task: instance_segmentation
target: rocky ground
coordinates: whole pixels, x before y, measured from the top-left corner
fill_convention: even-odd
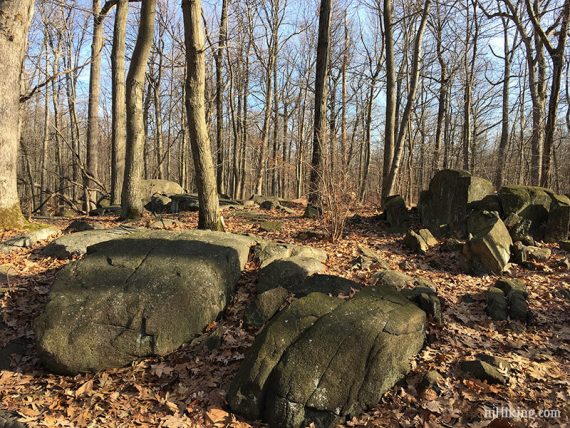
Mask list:
[[[443,251],[447,244],[443,240],[422,255],[407,251],[402,244],[403,234],[389,234],[375,212],[363,210],[348,223],[345,237],[334,245],[317,234],[306,231],[320,231],[319,220],[302,219],[302,209],[298,208],[289,213],[249,208],[225,211],[224,216],[228,232],[249,233],[275,241],[301,244],[323,249],[328,253],[327,271],[370,286],[379,267],[373,264],[367,269],[354,268],[353,261],[363,245],[374,250],[393,269],[430,280],[436,285],[443,312],[443,325],[430,323],[426,345],[414,361],[410,375],[382,397],[382,402],[364,414],[346,421],[345,426],[518,426],[564,426],[570,416],[568,409],[570,353],[569,299],[570,271],[559,262],[569,255],[555,245],[549,245],[553,252],[547,261],[522,267],[513,265],[509,275],[525,281],[529,294],[527,300],[533,317],[528,324],[512,321],[492,321],[485,312],[486,290],[498,280],[493,276],[474,277],[463,273],[458,252]],[[0,408],[30,426],[263,426],[243,419],[229,412],[225,397],[228,386],[258,331],[244,324],[246,309],[254,294],[258,268],[253,261],[248,263],[233,299],[222,317],[191,343],[165,357],[140,360],[125,368],[101,371],[94,375],[59,376],[48,373],[41,365],[33,345],[32,321],[43,311],[54,275],[68,262],[42,256],[39,251],[50,241],[43,241],[31,247],[0,256],[7,278],[0,283],[0,308],[5,325],[0,328],[0,350],[9,343],[12,348],[0,352],[12,354],[11,369],[0,367]],[[506,384],[482,381],[466,373],[461,362],[481,353],[503,358],[510,368],[499,367]],[[493,407],[527,410],[560,410],[559,418],[524,418],[518,421],[502,421],[484,412]],[[198,223],[194,213],[163,216],[177,222],[167,225],[174,229],[194,229]],[[427,389],[422,384],[426,373],[436,370],[442,377]],[[117,227],[112,217],[98,217],[89,220],[106,228]],[[41,220],[63,230],[71,220]],[[139,224],[145,227],[157,219],[150,216]],[[16,234],[10,232],[0,237],[3,241]],[[279,222],[280,226],[272,228],[268,221]]]

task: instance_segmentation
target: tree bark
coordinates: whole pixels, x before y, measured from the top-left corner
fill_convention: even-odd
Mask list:
[[[140,190],[143,168],[143,152],[145,139],[143,115],[143,98],[145,78],[145,71],[148,63],[154,32],[154,24],[156,9],[156,0],[142,0],[141,14],[137,39],[133,53],[127,77],[126,94],[127,118],[126,161],[125,174],[122,193],[122,217],[132,219],[140,218],[143,213],[143,208]]]
[[[219,33],[218,48],[215,56],[216,76],[216,123],[217,165],[216,169],[217,183],[217,193],[224,193],[223,179],[224,169],[223,144],[223,75],[222,71],[223,57],[224,50],[226,49],[227,37],[227,18],[228,0],[222,0],[222,6]]]
[[[198,227],[202,229],[223,230],[223,222],[220,214],[215,173],[205,115],[205,55],[204,36],[202,28],[202,11],[201,0],[182,0],[182,7],[184,22],[184,31],[186,51],[186,67],[187,71],[186,82],[186,103],[188,126],[193,157],[195,167],[196,181],[199,199],[199,214]]]
[[[126,31],[128,12],[128,0],[119,0],[117,6],[115,20],[112,51],[111,55],[112,73],[112,154],[111,177],[111,202],[115,205],[120,204],[121,199],[125,168],[126,122],[125,68]]]
[[[383,18],[385,31],[384,35],[385,39],[386,61],[386,101],[385,124],[385,134],[383,164],[382,177],[382,203],[389,194],[388,183],[388,178],[390,171],[394,154],[396,127],[396,80],[394,51],[393,18],[393,0],[384,0]]]
[[[319,207],[321,203],[320,186],[323,172],[322,163],[322,146],[326,139],[327,80],[328,74],[329,52],[330,34],[331,0],[321,0],[319,19],[319,28],[317,46],[316,75],[315,84],[315,107],[313,133],[313,147],[309,188],[309,195],[308,199],[309,205]]]
[[[32,17],[34,4],[33,0],[2,0],[0,4],[0,77],[0,140],[0,229],[17,228],[23,227],[26,223],[21,211],[17,188],[17,162],[18,148],[20,141],[20,87],[23,62],[26,50],[28,31]]]

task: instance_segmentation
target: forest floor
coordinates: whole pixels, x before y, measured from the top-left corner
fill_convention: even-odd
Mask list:
[[[564,426],[569,421],[570,353],[570,302],[559,294],[560,289],[570,285],[570,272],[555,269],[556,261],[568,256],[552,245],[553,255],[547,263],[536,265],[533,271],[514,266],[511,275],[526,280],[533,319],[528,325],[507,321],[494,323],[485,313],[485,292],[497,277],[472,277],[461,272],[458,253],[445,253],[434,247],[425,255],[411,254],[401,246],[402,235],[388,233],[373,211],[361,210],[359,220],[348,223],[345,237],[334,245],[322,238],[300,239],[299,232],[320,229],[319,221],[304,219],[300,208],[293,214],[249,209],[223,212],[228,232],[252,233],[260,237],[282,242],[293,242],[325,249],[328,254],[327,271],[366,284],[372,284],[374,271],[351,271],[351,262],[358,253],[358,245],[365,245],[376,250],[393,269],[429,279],[436,284],[443,310],[444,326],[429,325],[428,343],[413,362],[410,374],[385,395],[377,406],[347,422],[344,426],[464,427]],[[246,421],[228,411],[225,400],[226,389],[257,332],[243,325],[245,309],[255,290],[257,267],[251,261],[242,276],[232,302],[218,322],[210,325],[203,335],[166,357],[144,359],[127,367],[71,377],[51,374],[42,368],[33,345],[32,322],[45,305],[54,276],[67,262],[43,257],[37,252],[45,243],[0,257],[0,263],[13,265],[8,284],[0,284],[0,309],[7,327],[0,329],[0,348],[15,339],[28,339],[23,357],[13,363],[13,370],[0,371],[0,407],[31,426],[85,426],[104,427],[156,426],[169,427],[190,426],[247,427],[264,425]],[[462,376],[456,363],[481,352],[502,357],[511,363],[508,385],[492,385]],[[528,418],[517,421],[491,420],[484,411],[493,406],[521,410],[560,410],[558,419]],[[424,373],[435,369],[446,379],[439,396],[432,389],[420,394],[418,385]],[[284,223],[283,232],[264,232],[258,227],[262,220],[277,220]],[[197,227],[197,217],[194,213],[174,216],[182,229]],[[117,224],[111,217],[89,218],[110,228]],[[72,219],[41,220],[64,229]],[[213,334],[222,338],[213,350],[207,338]],[[0,236],[3,241],[14,231]]]

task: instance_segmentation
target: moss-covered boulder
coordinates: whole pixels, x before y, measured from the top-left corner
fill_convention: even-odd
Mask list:
[[[44,311],[35,322],[35,330],[42,361],[53,371],[65,373],[75,373],[122,366],[138,358],[153,355],[165,355],[200,333],[225,307],[245,265],[253,242],[250,238],[217,232],[195,231],[180,232],[168,231],[144,231],[89,247],[89,253],[81,260],[71,263],[59,273],[53,285]]]
[[[437,236],[452,234],[462,237],[466,236],[465,220],[470,212],[475,208],[475,204],[487,196],[494,193],[494,188],[490,181],[480,177],[476,177],[465,171],[445,169],[435,174],[429,185],[429,190],[421,193],[418,207],[422,224]]]
[[[232,410],[250,419],[262,419],[277,427],[304,427],[313,423],[317,426],[330,426],[339,418],[349,415],[357,415],[365,409],[378,403],[382,395],[408,372],[411,358],[418,353],[424,343],[426,315],[394,289],[389,287],[368,287],[359,292],[353,299],[346,301],[314,293],[292,303],[290,307],[276,316],[256,339],[231,385],[228,394],[228,401]]]

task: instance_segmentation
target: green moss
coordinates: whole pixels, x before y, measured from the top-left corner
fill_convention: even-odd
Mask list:
[[[15,229],[22,229],[27,227],[29,223],[27,221],[24,217],[18,204],[14,204],[11,208],[0,208],[0,230]]]

